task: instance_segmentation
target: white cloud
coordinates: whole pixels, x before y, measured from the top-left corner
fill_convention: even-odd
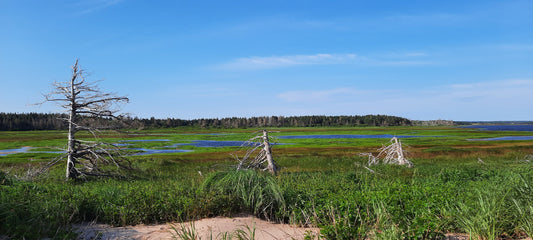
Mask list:
[[[261,57],[257,56],[241,58],[217,65],[215,69],[228,70],[257,70],[283,68],[289,67],[309,65],[323,65],[348,64],[370,66],[415,66],[433,64],[429,60],[420,59],[427,56],[427,54],[419,52],[411,52],[413,53],[391,54],[387,54],[382,56],[370,57],[357,55],[352,53],[336,54],[323,54],[325,53],[310,55],[289,55],[281,56]]]
[[[219,65],[219,68],[229,70],[253,70],[266,69],[279,68],[303,65],[313,65],[336,64],[345,64],[357,58],[357,55],[353,54],[315,54],[313,55],[289,55],[283,56],[261,57],[254,56],[254,57],[239,58],[224,64]]]
[[[385,89],[359,90],[348,88],[338,88],[314,91],[308,90],[282,92],[276,96],[283,103],[279,105],[289,108],[312,109],[313,114],[385,114],[396,115],[416,119],[442,119],[465,120],[533,120],[533,110],[530,105],[533,101],[533,79],[510,80],[494,81],[441,86],[434,88],[417,90],[401,89],[403,90]]]
[[[460,23],[468,20],[472,17],[465,15],[445,13],[433,13],[429,14],[409,15],[395,15],[387,16],[384,20],[392,22],[395,24],[406,24],[427,25],[435,25],[442,24],[451,25]]]
[[[431,65],[435,63],[428,61],[417,61],[399,60],[374,60],[370,62],[372,65],[379,66],[414,66]]]
[[[76,5],[78,5],[75,7],[79,8],[78,12],[76,13],[79,15],[83,15],[88,14],[107,8],[118,4],[124,0],[85,0],[83,1],[78,1]]]

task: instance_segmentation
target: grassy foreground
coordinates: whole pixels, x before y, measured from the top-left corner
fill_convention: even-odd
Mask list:
[[[57,166],[44,178],[26,182],[15,178],[28,164],[46,160],[49,153],[30,153],[1,156],[0,187],[0,235],[14,238],[39,239],[44,237],[67,239],[76,237],[69,229],[72,223],[91,221],[119,225],[181,221],[246,212],[277,221],[307,226],[320,226],[323,239],[442,239],[446,232],[466,232],[474,239],[518,238],[533,235],[533,144],[529,141],[469,142],[464,139],[516,134],[512,132],[504,133],[442,128],[404,128],[322,129],[284,129],[277,135],[306,134],[414,134],[439,137],[403,139],[410,147],[414,168],[395,166],[373,166],[374,174],[363,167],[367,160],[356,153],[376,150],[387,139],[299,139],[283,140],[286,145],[274,146],[275,157],[282,170],[278,177],[252,171],[235,172],[228,166],[233,164],[228,153],[235,149],[230,147],[202,149],[190,147],[195,152],[132,157],[136,170],[125,179],[98,179],[76,182],[63,182],[64,166]],[[0,138],[0,143],[13,148],[21,146],[55,146],[61,143],[61,132],[10,132]],[[245,140],[252,130],[235,130],[229,135],[198,135],[194,138],[221,140]],[[172,141],[191,139],[190,135],[178,135],[183,133],[199,133],[189,129],[185,132],[178,129],[170,135],[156,135],[164,132],[145,132],[144,138],[160,138],[164,136]],[[146,147],[163,147],[163,142],[136,143]],[[479,163],[477,158],[482,158],[485,164]]]

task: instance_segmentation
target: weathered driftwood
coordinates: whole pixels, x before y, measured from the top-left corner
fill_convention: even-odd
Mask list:
[[[262,130],[261,132],[257,133],[257,135],[244,142],[240,149],[245,149],[243,158],[239,158],[238,154],[239,150],[232,154],[236,159],[239,162],[237,166],[237,170],[244,169],[259,169],[264,171],[268,171],[274,174],[277,174],[278,169],[277,165],[272,156],[271,147],[272,149],[271,139],[268,135],[268,130]]]
[[[120,103],[126,103],[130,100],[126,97],[117,96],[113,93],[106,93],[101,91],[98,87],[95,82],[86,82],[85,77],[84,70],[79,67],[77,59],[75,63],[72,67],[72,74],[70,80],[65,82],[53,82],[54,90],[45,96],[45,102],[57,102],[68,114],[68,118],[62,118],[68,125],[68,139],[66,153],[47,164],[44,169],[47,169],[61,161],[66,159],[66,179],[75,179],[81,176],[89,175],[98,176],[110,176],[109,172],[103,169],[102,166],[107,165],[112,165],[118,168],[127,168],[130,164],[120,153],[119,148],[111,144],[98,141],[97,133],[103,129],[109,129],[109,126],[94,126],[83,120],[104,118],[111,119],[120,119],[122,115],[115,115],[118,111],[115,106]],[[77,131],[89,131],[94,137],[96,141],[83,141],[76,138]]]
[[[384,164],[389,164],[406,165],[409,167],[413,166],[412,162],[405,157],[404,150],[400,140],[394,136],[390,141],[390,145],[383,145],[379,150],[378,148],[379,153],[375,156],[371,153],[361,153],[360,156],[368,156],[368,166],[379,164],[380,162]]]

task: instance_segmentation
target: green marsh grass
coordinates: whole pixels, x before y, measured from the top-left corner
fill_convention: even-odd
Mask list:
[[[521,175],[520,180],[516,187],[516,195],[512,197],[513,206],[516,208],[516,215],[514,216],[518,221],[518,230],[523,232],[529,237],[533,238],[533,183],[532,178],[528,179]]]
[[[465,203],[458,203],[457,216],[458,225],[467,232],[472,239],[493,240],[503,233],[504,225],[506,221],[504,214],[505,206],[503,206],[503,200],[499,199],[500,194],[487,192],[483,193],[478,193],[477,201],[473,201],[473,207]]]
[[[203,192],[210,192],[227,196],[231,199],[236,200],[243,210],[268,219],[273,219],[276,215],[276,211],[282,211],[285,207],[285,202],[282,191],[274,177],[267,173],[262,173],[252,170],[247,170],[235,171],[217,172],[209,175],[205,180],[202,186]]]
[[[244,212],[302,226],[320,226],[323,239],[355,239],[368,237],[418,239],[436,239],[449,232],[474,232],[469,226],[482,224],[489,227],[478,231],[481,237],[505,236],[512,237],[531,235],[533,166],[527,160],[528,154],[533,154],[533,144],[529,141],[470,142],[464,139],[503,135],[499,133],[447,128],[398,128],[331,128],[281,129],[280,135],[309,134],[396,134],[434,136],[446,136],[441,138],[426,137],[401,140],[410,146],[415,167],[411,169],[399,166],[372,166],[374,174],[362,167],[366,160],[356,154],[372,151],[380,147],[383,139],[318,139],[273,147],[274,156],[283,169],[277,177],[258,172],[229,171],[235,163],[229,155],[235,148],[196,149],[191,153],[169,154],[131,157],[136,170],[125,179],[93,179],[77,182],[63,182],[64,166],[55,166],[47,177],[30,181],[17,180],[12,174],[25,168],[32,158],[44,160],[50,155],[38,154],[33,155],[17,154],[0,157],[0,231],[0,235],[17,239],[74,238],[68,227],[74,223],[93,221],[119,226],[193,220],[206,217],[227,216]],[[202,135],[185,135],[197,131],[193,129],[185,131],[177,129],[167,136],[163,130],[143,132],[142,138],[170,139],[170,142],[140,143],[136,146],[157,148],[194,138],[200,140],[245,140],[255,129],[232,129],[230,135],[211,135],[206,133],[229,133],[221,130],[198,130]],[[11,148],[34,145],[53,147],[63,145],[64,132],[12,132],[0,136],[0,147]],[[484,222],[482,212],[491,214],[497,220]],[[479,164],[477,158],[482,158],[485,164]],[[105,140],[117,141],[116,137]]]

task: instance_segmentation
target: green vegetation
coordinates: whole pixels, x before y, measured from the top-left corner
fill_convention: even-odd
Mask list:
[[[343,126],[347,127],[360,126],[405,126],[412,125],[412,122],[408,119],[400,117],[383,115],[367,115],[363,116],[295,116],[289,117],[279,116],[261,117],[239,118],[235,117],[218,119],[219,118],[186,120],[170,118],[166,119],[144,119],[125,117],[121,117],[120,121],[133,128],[140,129],[164,129],[181,127],[182,128],[203,128],[226,129],[268,127],[339,127]],[[0,131],[17,131],[40,130],[64,130],[68,129],[67,125],[61,119],[66,115],[58,114],[28,113],[0,113]],[[116,125],[117,121],[115,119],[103,118],[96,118],[92,117],[81,117],[87,123],[96,123],[107,126]],[[439,121],[439,125],[453,125],[453,121]],[[434,121],[427,121],[419,124],[430,124]]]
[[[237,228],[230,232],[226,232],[220,233],[217,237],[213,237],[212,231],[210,233],[209,240],[215,239],[228,240],[236,239],[239,240],[255,240],[255,224],[251,227],[247,225],[243,228]],[[194,222],[190,222],[189,226],[188,224],[181,223],[177,226],[175,225],[171,225],[171,233],[173,239],[182,240],[201,240],[201,237],[197,234]]]
[[[212,174],[206,178],[202,186],[201,190],[212,195],[219,195],[228,196],[229,199],[233,200],[240,209],[235,210],[250,212],[256,215],[269,219],[273,216],[280,215],[280,213],[275,214],[277,211],[285,211],[285,202],[283,198],[283,193],[274,177],[266,173],[259,173],[253,170],[233,171],[226,172],[217,172]]]
[[[22,176],[29,165],[38,165],[54,155],[50,153],[22,153],[0,156],[0,235],[18,239],[39,239],[45,237],[60,239],[76,237],[69,227],[74,223],[93,221],[111,224],[115,226],[190,220],[215,216],[226,216],[246,212],[260,217],[303,226],[320,226],[322,238],[330,239],[443,239],[446,232],[468,233],[474,239],[514,238],[532,236],[533,222],[533,141],[467,141],[466,139],[528,134],[517,132],[494,132],[444,127],[361,127],[357,128],[282,128],[274,135],[365,134],[417,135],[424,137],[402,139],[414,164],[413,168],[385,165],[373,166],[374,174],[363,167],[368,160],[356,154],[376,150],[388,139],[277,139],[284,144],[273,147],[274,156],[282,171],[276,176],[254,171],[233,171],[230,165],[236,164],[229,155],[237,147],[206,148],[183,145],[178,147],[195,151],[188,153],[161,154],[131,157],[135,169],[126,179],[91,179],[87,181],[63,181],[64,166],[56,166],[46,177],[25,182],[14,176]],[[197,140],[246,140],[255,129],[214,130],[171,129],[167,130],[145,130],[129,135],[104,137],[105,141],[114,142],[126,139],[169,139],[164,142],[129,142],[134,147],[165,149],[165,146]],[[64,145],[64,131],[33,131],[29,132],[1,132],[0,149],[11,149],[25,146],[53,148]],[[177,228],[175,233],[196,234]],[[478,162],[478,158],[483,159],[484,164]]]

